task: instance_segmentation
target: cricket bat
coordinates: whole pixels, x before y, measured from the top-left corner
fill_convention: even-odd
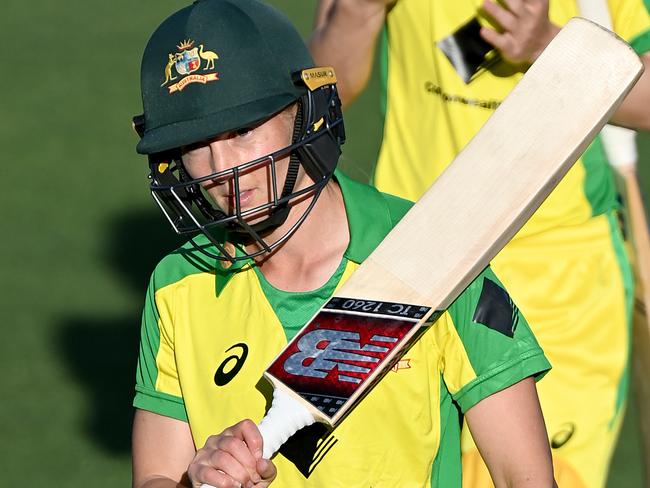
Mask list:
[[[642,438],[645,473],[644,486],[650,488],[650,476],[648,459],[650,455],[650,417],[646,408],[650,401],[650,384],[647,379],[647,373],[650,369],[650,323],[648,315],[650,311],[650,238],[645,210],[636,172],[638,156],[635,131],[620,127],[606,125],[601,132],[603,147],[609,162],[615,173],[617,188],[623,201],[625,227],[635,278],[635,297],[633,310],[633,382],[639,411],[639,424]],[[609,29],[613,28],[607,0],[578,0],[581,15]]]
[[[610,117],[643,70],[641,62],[631,48],[612,33],[585,19],[573,19],[565,26],[498,109],[440,177],[330,300],[324,305],[269,366],[264,376],[274,386],[273,404],[259,426],[264,442],[263,456],[269,459],[294,432],[316,421],[334,428],[419,336],[423,328],[430,327],[531,216]]]

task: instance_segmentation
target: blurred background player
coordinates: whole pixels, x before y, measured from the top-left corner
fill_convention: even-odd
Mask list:
[[[296,434],[271,461],[261,459],[262,439],[254,422],[263,418],[272,389],[261,380],[264,369],[297,331],[361,263],[409,208],[410,203],[349,179],[335,169],[344,137],[339,100],[332,68],[312,70],[314,63],[298,33],[280,13],[254,0],[202,0],[171,15],[153,34],[143,54],[141,78],[144,115],[135,119],[142,137],[137,150],[149,156],[153,195],[175,230],[194,237],[185,245],[163,259],[153,273],[145,303],[136,388],[133,439],[133,487],[142,488],[211,485],[218,487],[333,487],[460,486],[460,418],[464,414],[499,486],[550,487],[553,483],[551,456],[534,382],[550,367],[524,320],[488,267],[408,353],[407,364],[390,373],[332,433],[317,424]],[[512,336],[489,328],[496,306],[518,323]],[[486,326],[471,321],[478,311],[485,317]],[[175,64],[166,71],[171,54]]]
[[[385,98],[385,120],[381,151],[373,178],[378,189],[416,200],[479,129],[561,27],[579,12],[574,1],[520,0],[496,2],[428,0],[320,0],[310,47],[317,63],[334,65],[339,78],[339,89],[344,105],[350,103],[364,88],[370,74],[376,41],[382,37],[380,49]],[[614,184],[600,141],[596,140],[532,219],[492,263],[494,269],[525,314],[555,368],[540,386],[540,396],[551,440],[558,484],[564,487],[603,487],[622,418],[628,386],[631,312],[633,292],[632,274],[617,222],[618,205]],[[647,71],[613,117],[612,123],[643,130],[650,130],[650,54],[650,19],[641,0],[612,0],[608,2],[614,29],[641,55]],[[469,435],[463,437],[463,465],[464,487],[490,486],[489,478]]]

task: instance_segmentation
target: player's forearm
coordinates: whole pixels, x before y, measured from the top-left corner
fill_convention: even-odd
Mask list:
[[[177,482],[165,477],[154,477],[136,485],[134,484],[133,488],[189,488],[190,485]]]
[[[505,479],[497,479],[493,478],[493,481],[495,488],[558,488],[556,483],[552,476],[548,477],[521,475],[513,475],[512,477]]]
[[[538,452],[529,452],[527,456],[520,457],[514,456],[510,457],[505,453],[501,452],[496,460],[485,446],[478,448],[486,461],[495,488],[547,488],[556,487],[550,451],[545,446],[549,444],[545,438],[532,437],[531,442],[538,445],[532,449]]]
[[[315,27],[308,44],[317,65],[332,65],[337,73],[339,94],[344,105],[351,103],[364,89],[370,76],[378,36],[384,23],[386,8],[384,2],[368,0],[320,0],[315,23]]]
[[[641,57],[645,68],[644,73],[612,117],[611,122],[615,124],[634,129],[646,131],[650,131],[650,54],[646,54]]]
[[[196,453],[188,423],[137,408],[134,417],[132,439],[133,460],[132,465],[132,488],[178,488],[191,486],[186,472],[188,466]]]
[[[470,430],[478,448],[488,468],[494,484],[496,488],[549,488],[555,485],[551,453],[543,417],[539,403],[533,378],[529,377],[484,399],[465,413]]]

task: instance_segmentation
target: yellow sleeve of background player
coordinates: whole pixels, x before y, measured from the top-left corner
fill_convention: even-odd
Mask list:
[[[630,43],[637,53],[641,54],[650,51],[650,15],[646,6],[643,0],[608,0],[608,4],[613,27],[616,33]]]

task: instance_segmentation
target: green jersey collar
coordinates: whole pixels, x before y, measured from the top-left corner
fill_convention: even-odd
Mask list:
[[[391,230],[395,223],[392,218],[391,212],[387,202],[383,195],[373,187],[353,180],[338,170],[335,173],[335,177],[341,189],[347,214],[350,237],[350,241],[344,256],[355,263],[362,263],[383,239],[386,234]]]
[[[344,254],[345,258],[356,263],[362,263],[392,228],[403,212],[399,212],[398,218],[396,219],[385,196],[371,186],[354,181],[339,170],[335,170],[334,179],[340,185],[346,211],[350,236],[350,241]],[[215,260],[215,289],[218,296],[236,272],[244,271],[253,265],[253,259],[238,261],[231,265],[227,262]]]

